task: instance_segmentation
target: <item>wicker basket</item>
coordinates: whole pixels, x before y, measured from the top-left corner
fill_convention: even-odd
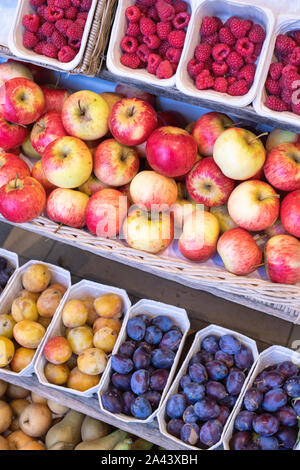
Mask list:
[[[98,0],[92,24],[87,43],[81,63],[73,70],[70,71],[71,74],[81,74],[89,76],[95,76],[100,70],[102,66],[104,58],[104,53],[108,42],[110,29],[114,14],[116,4],[116,0]],[[15,58],[9,48],[0,45],[0,56],[10,58]],[[33,64],[44,66],[37,61],[32,61]],[[47,66],[53,70],[62,71],[58,68]],[[20,60],[20,57],[15,59]]]

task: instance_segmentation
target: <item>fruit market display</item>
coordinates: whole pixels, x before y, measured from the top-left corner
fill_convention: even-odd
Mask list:
[[[178,392],[170,396],[166,403],[167,432],[189,445],[205,449],[212,447],[219,442],[225,425],[235,404],[238,399],[248,374],[254,361],[252,351],[237,338],[229,333],[223,336],[209,335],[201,341],[200,351],[193,356],[189,362],[187,372],[180,380],[180,386]]]
[[[272,364],[260,372],[255,379],[253,384],[245,393],[240,411],[235,418],[233,435],[230,441],[230,450],[291,450],[299,440],[299,425],[300,403],[299,399],[300,391],[300,381],[299,368],[293,361],[285,361],[276,364]]]
[[[5,257],[1,256],[0,257],[0,295],[8,283],[8,282],[14,272],[14,268],[13,268]]]
[[[19,373],[32,362],[36,350],[41,342],[66,290],[65,286],[61,284],[51,282],[51,273],[48,267],[42,264],[32,264],[27,268],[22,277],[23,290],[21,290],[13,301],[11,305],[10,311],[2,311],[0,317],[0,342],[1,348],[0,367],[7,367],[14,372]]]
[[[171,368],[175,360],[176,354],[182,340],[183,334],[170,317],[163,314],[152,318],[146,314],[141,314],[129,319],[126,328],[127,335],[126,340],[119,348],[118,352],[111,357],[111,365],[112,373],[108,389],[101,394],[101,398],[104,409],[115,414],[123,414],[143,420],[147,419],[160,405],[163,392],[166,386]]]
[[[123,301],[119,294],[107,293],[96,298],[88,297],[80,299],[74,299],[67,301],[63,308],[61,315],[65,335],[50,337],[45,344],[43,351],[44,356],[47,360],[44,370],[45,377],[49,383],[70,388],[78,391],[83,392],[97,385],[106,367],[108,357],[112,352],[122,325]]]

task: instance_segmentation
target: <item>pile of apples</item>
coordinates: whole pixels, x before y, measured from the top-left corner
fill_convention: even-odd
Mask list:
[[[0,89],[0,95],[5,97],[0,107],[0,141],[5,152],[23,142],[30,132],[30,141],[22,146],[32,146],[41,157],[33,171],[34,178],[22,175],[17,168],[0,189],[0,213],[7,219],[14,222],[25,222],[33,219],[45,209],[50,220],[76,228],[86,228],[97,237],[121,238],[132,248],[151,253],[159,253],[165,249],[177,238],[180,254],[193,262],[204,262],[218,253],[228,271],[237,275],[249,275],[262,263],[263,253],[257,242],[256,233],[267,242],[264,249],[266,270],[270,281],[291,284],[300,281],[300,149],[297,134],[276,130],[269,135],[265,149],[260,137],[248,130],[236,126],[228,116],[214,112],[205,114],[185,128],[177,112],[155,112],[153,95],[119,85],[114,93],[95,93],[84,89],[69,95],[63,90],[41,88],[28,78],[9,78]],[[16,157],[5,154],[0,158],[11,160]],[[17,133],[20,139],[8,138]],[[3,164],[0,174],[8,165]],[[4,76],[0,67],[0,79]],[[32,130],[25,126],[33,124]]]

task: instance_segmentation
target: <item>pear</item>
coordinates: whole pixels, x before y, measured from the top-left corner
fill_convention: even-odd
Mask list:
[[[92,441],[82,442],[78,445],[76,446],[75,450],[112,450],[118,443],[119,442],[123,440],[128,436],[127,432],[121,430],[117,430],[106,436]]]
[[[84,419],[81,429],[81,435],[82,441],[90,441],[98,439],[103,437],[109,434],[110,430],[110,426],[108,424],[90,417],[86,416]]]
[[[115,450],[131,450],[133,442],[133,439],[128,437],[124,439],[118,442],[118,444],[112,449]]]
[[[73,444],[62,442],[58,442],[51,447],[46,450],[73,450]]]
[[[138,440],[137,438],[133,444],[132,443],[131,450],[148,450],[152,449],[152,448],[154,444],[151,442],[145,440],[141,438],[138,438]]]
[[[70,410],[61,421],[52,427],[48,432],[45,441],[47,450],[52,447],[56,444],[60,442],[64,442],[66,444],[72,444],[74,448],[80,441],[81,437],[81,426],[84,419],[84,415],[80,413],[73,410]]]

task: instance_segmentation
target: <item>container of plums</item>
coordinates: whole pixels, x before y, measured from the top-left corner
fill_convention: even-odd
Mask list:
[[[70,288],[45,339],[44,346],[40,351],[35,365],[35,369],[39,382],[43,385],[84,397],[89,397],[96,393],[104,376],[103,373],[106,368],[110,355],[116,352],[121,339],[121,333],[127,318],[131,303],[126,291],[115,287],[96,283],[84,279]]]
[[[0,248],[0,295],[2,295],[9,284],[15,271],[19,266],[19,259],[17,254],[13,252]]]
[[[2,373],[11,375],[24,376],[30,376],[34,371],[34,363],[40,350],[41,350],[47,329],[51,327],[51,323],[71,284],[71,276],[67,270],[50,264],[32,260],[16,270],[8,287],[3,294],[0,300],[0,368]]]
[[[289,349],[279,346],[272,346],[261,353],[246,388],[240,398],[225,434],[223,443],[226,450],[300,450],[300,422],[300,354]]]
[[[175,374],[186,336],[190,328],[190,323],[185,310],[174,306],[146,299],[142,299],[131,308],[127,319],[120,334],[120,341],[116,354],[113,354],[108,365],[102,385],[99,389],[99,399],[101,410],[105,413],[116,417],[126,423],[136,422],[147,423],[152,421],[157,414],[161,406]]]
[[[215,325],[211,325],[196,334],[192,345],[169,391],[158,416],[159,426],[161,433],[187,449],[202,450],[206,449],[213,450],[220,446],[239,398],[246,386],[258,356],[256,342],[246,336]]]

